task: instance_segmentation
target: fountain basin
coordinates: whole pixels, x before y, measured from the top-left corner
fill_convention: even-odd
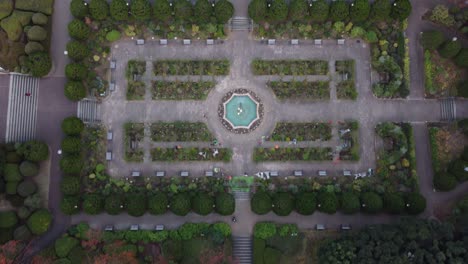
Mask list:
[[[231,97],[224,103],[224,119],[235,129],[243,128],[248,130],[254,122],[260,118],[259,111],[259,103],[249,94],[243,94],[233,93]]]

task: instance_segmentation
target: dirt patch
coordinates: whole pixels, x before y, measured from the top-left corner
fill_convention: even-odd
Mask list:
[[[459,82],[464,76],[464,71],[455,65],[452,60],[444,58],[439,55],[437,51],[433,51],[431,54],[431,58],[434,72],[433,77],[433,85],[438,89],[437,93],[443,95],[451,95],[456,94],[456,88]]]
[[[459,130],[458,130],[456,126],[446,126],[448,127],[443,127],[439,129],[436,135],[437,141],[439,159],[442,167],[446,167],[451,161],[458,158],[464,150],[464,146],[468,146],[468,138]]]

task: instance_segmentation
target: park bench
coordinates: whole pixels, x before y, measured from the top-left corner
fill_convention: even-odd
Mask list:
[[[276,44],[276,40],[274,39],[268,39],[268,45],[275,45]]]
[[[115,91],[115,83],[113,82],[112,81],[109,85],[109,89],[111,92]]]
[[[116,61],[115,60],[111,60],[110,64],[110,68],[112,69],[116,69]]]
[[[156,177],[164,177],[165,175],[165,171],[156,171],[155,174]]]
[[[130,226],[130,230],[133,231],[138,231],[139,229],[139,225],[138,224],[134,224]]]
[[[112,225],[109,225],[105,226],[104,230],[107,231],[113,231],[114,230],[114,226]]]
[[[164,229],[164,225],[156,225],[155,230],[158,231],[163,231]]]
[[[214,40],[212,39],[207,39],[206,42],[207,45],[214,45]]]
[[[110,129],[107,133],[107,139],[108,141],[112,141],[113,139],[113,131],[111,130]]]
[[[295,170],[293,173],[294,176],[303,176],[303,171],[301,170]]]
[[[338,45],[344,45],[345,43],[345,39],[338,39],[337,42]]]
[[[314,39],[314,45],[322,45],[322,40],[320,39]]]
[[[112,159],[112,152],[111,151],[107,151],[106,154],[106,161],[111,161]]]
[[[143,39],[137,39],[136,41],[136,45],[144,45],[145,44],[145,40]]]
[[[159,45],[167,45],[168,44],[168,40],[166,39],[160,39],[159,43],[161,44]]]
[[[321,177],[326,176],[327,176],[327,172],[324,170],[319,170],[318,172],[318,176],[323,176]]]
[[[351,230],[351,226],[348,224],[341,224],[341,230],[347,231],[345,230]]]
[[[184,45],[190,45],[191,44],[191,40],[189,39],[184,39],[183,42]]]
[[[326,229],[325,225],[323,224],[316,224],[316,230],[321,231]]]
[[[352,175],[351,171],[347,170],[343,170],[343,176],[352,176]]]
[[[291,45],[299,45],[299,40],[297,39],[292,39],[291,41]]]
[[[140,177],[141,175],[140,171],[132,171],[131,176],[134,177]]]
[[[214,172],[212,171],[205,171],[205,176],[210,177],[214,176]]]
[[[271,177],[278,177],[279,176],[279,172],[277,171],[271,171],[270,174]]]
[[[181,177],[188,177],[189,176],[189,172],[187,171],[181,171],[180,174]]]

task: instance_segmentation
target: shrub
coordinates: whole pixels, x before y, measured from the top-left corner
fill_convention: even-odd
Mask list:
[[[235,210],[235,200],[233,195],[228,193],[223,192],[216,194],[215,201],[215,205],[216,212],[224,216],[233,214]]]
[[[104,210],[109,214],[111,215],[115,215],[119,214],[122,210],[122,207],[124,203],[124,200],[120,194],[111,194],[105,198],[104,206]]]
[[[454,61],[457,66],[465,68],[468,68],[468,48],[462,48],[461,50],[455,58]]]
[[[191,207],[191,201],[189,196],[185,193],[181,193],[174,195],[170,201],[170,208],[173,213],[180,216],[185,216],[190,211]]]
[[[84,86],[81,82],[77,81],[70,81],[66,83],[64,93],[67,98],[72,101],[78,101],[86,97],[86,90]]]
[[[148,0],[133,0],[130,5],[131,15],[137,20],[143,21],[146,20],[150,19],[151,15],[151,9],[152,11],[151,5]]]
[[[254,194],[251,200],[251,209],[254,213],[262,215],[267,213],[271,211],[272,207],[272,201],[269,195],[265,192],[259,191]]]
[[[341,195],[341,210],[346,214],[353,214],[358,212],[360,208],[360,203],[359,198],[355,193],[351,192],[346,192]]]
[[[178,232],[182,240],[190,240],[199,233],[200,229],[199,231],[200,224],[192,223],[184,223],[178,230]]]
[[[253,243],[253,263],[258,264],[256,263],[260,264],[264,263],[263,260],[264,251],[266,246],[266,244],[265,240],[256,238],[254,236]]]
[[[35,77],[42,77],[48,74],[52,66],[52,63],[48,53],[40,51],[41,52],[35,52],[29,55],[26,63],[31,72],[31,75]]]
[[[36,235],[40,235],[46,232],[49,228],[50,224],[52,220],[52,217],[48,210],[44,209],[39,209],[31,215],[27,221],[27,225],[32,233]]]
[[[185,21],[189,21],[192,19],[193,15],[193,10],[192,5],[189,1],[185,0],[175,0],[174,5],[173,3],[174,12],[174,16],[176,20]]]
[[[429,19],[434,22],[442,24],[448,27],[452,27],[455,23],[455,19],[453,15],[451,13],[448,7],[444,5],[436,5],[433,10],[430,12],[431,14]]]
[[[383,197],[383,201],[385,210],[389,213],[394,214],[400,214],[404,212],[405,208],[405,202],[401,194],[397,193],[385,193]]]
[[[18,182],[14,181],[16,182],[8,182],[7,181],[5,190],[6,194],[10,195],[14,195],[18,192],[17,191]]]
[[[276,233],[277,232],[275,224],[270,222],[258,222],[260,223],[256,223],[254,227],[254,238],[261,239],[267,239],[274,236]]]
[[[106,40],[110,42],[113,42],[119,40],[121,36],[121,33],[117,30],[112,30],[106,34]]]
[[[89,4],[89,11],[92,18],[96,20],[104,20],[108,17],[109,9],[108,3],[104,0],[91,0]]]
[[[468,180],[468,171],[467,171],[464,169],[468,167],[468,162],[460,159],[458,159],[452,163],[449,169],[449,172],[454,175],[457,180],[461,182]]]
[[[79,245],[79,240],[75,238],[66,236],[67,237],[62,237],[57,239],[55,242],[55,251],[56,255],[60,258],[64,258],[68,256],[69,252],[75,247]]]
[[[67,136],[62,140],[61,147],[64,153],[77,153],[81,152],[81,148],[82,148],[81,144],[81,140],[79,137],[71,136]]]
[[[113,19],[117,21],[124,21],[128,20],[129,17],[128,12],[129,12],[127,4],[128,3],[124,0],[114,0],[110,2],[110,14]]]
[[[370,12],[370,5],[368,0],[357,0],[352,3],[352,4],[350,8],[350,17],[353,21],[357,22],[361,22],[366,21],[368,17]]]
[[[343,0],[338,0],[331,3],[330,8],[329,19],[333,21],[339,21],[344,22],[342,21],[347,21],[349,16],[349,5]]]
[[[457,96],[465,98],[468,98],[468,80],[463,80],[459,82],[457,86]]]
[[[426,205],[426,199],[420,193],[416,193],[412,192],[414,193],[409,193],[406,198],[406,210],[409,214],[416,215],[421,213],[425,211]]]
[[[0,245],[2,245],[9,241],[14,239],[13,234],[13,228],[0,228]]]
[[[299,230],[296,224],[284,224],[280,226],[278,230],[278,233],[280,237],[285,237],[293,235],[298,235],[296,234],[300,231]]]
[[[206,24],[210,22],[210,19],[213,13],[213,8],[208,0],[197,0],[194,6],[194,17],[195,21],[199,24]]]
[[[35,182],[31,180],[27,180],[20,183],[17,188],[17,192],[20,196],[25,197],[31,195],[37,191],[37,186]]]
[[[279,264],[281,259],[282,253],[277,249],[269,247],[266,247],[264,251],[263,259],[263,263],[267,263],[272,264],[278,263]]]
[[[255,21],[257,23],[259,23],[265,20],[267,16],[267,2],[264,0],[252,0],[249,4],[248,9],[248,13],[249,17]]]
[[[452,190],[456,187],[457,183],[456,177],[449,173],[445,173],[439,172],[434,175],[433,182],[435,188],[440,191],[448,191]]]
[[[33,41],[44,41],[47,37],[47,32],[43,27],[35,25],[36,26],[32,26],[27,32],[27,34],[28,40]]]
[[[11,228],[15,226],[17,224],[18,220],[16,213],[13,211],[3,211],[1,212],[0,213],[0,228]]]
[[[304,21],[308,15],[308,5],[306,1],[302,0],[291,0],[289,6],[288,20],[295,21]]]
[[[212,226],[213,229],[222,234],[224,238],[230,237],[232,232],[230,225],[226,223],[222,222],[217,222],[219,223],[214,223]]]
[[[78,196],[73,196],[65,195],[62,199],[60,206],[61,212],[67,215],[73,215],[79,213],[80,209],[79,210],[80,202],[80,197]]]
[[[18,150],[17,150],[19,154],[23,155],[25,159],[30,161],[37,162],[45,160],[48,158],[49,154],[48,146],[44,143],[39,141],[33,140],[26,142],[22,144]]]
[[[153,8],[153,15],[155,19],[159,21],[166,22],[172,17],[172,9],[169,3],[169,1],[165,0],[155,0]]]
[[[70,36],[75,39],[80,40],[86,40],[89,36],[90,32],[90,28],[82,21],[77,19],[73,19],[68,25],[68,31]]]
[[[67,135],[80,135],[81,133],[84,129],[84,124],[81,119],[78,118],[73,116],[72,117],[68,117],[63,120],[62,123],[61,127],[63,132]]]
[[[31,41],[27,43],[25,47],[25,53],[29,55],[30,54],[37,52],[45,51],[44,50],[44,48],[39,42]]]
[[[130,194],[126,195],[126,205],[127,211],[129,215],[137,217],[141,216],[146,213],[147,207],[147,199],[145,194],[141,194],[135,193],[134,194]]]
[[[24,205],[28,207],[28,208],[32,210],[42,208],[42,200],[38,192],[34,194],[29,196],[25,199],[24,200]],[[18,196],[19,197],[22,199],[23,199],[22,197]]]
[[[390,1],[386,0],[377,0],[372,4],[369,17],[371,20],[378,21],[384,21],[388,19],[390,15],[391,9],[391,5]]]
[[[12,41],[16,41],[15,42],[19,40],[23,31],[22,29],[22,25],[18,17],[13,15],[1,20],[0,25],[3,30],[7,33],[8,39],[8,40]]]
[[[318,207],[319,211],[324,212],[330,214],[332,214],[336,212],[338,207],[338,200],[334,192],[320,192],[317,197]]]
[[[383,202],[381,197],[377,194],[373,192],[366,192],[361,194],[361,202],[362,210],[367,213],[377,213],[382,210],[383,206]]]
[[[32,16],[32,20],[33,24],[40,25],[46,25],[48,21],[48,17],[45,15],[41,13],[36,13]]]
[[[274,213],[280,216],[285,216],[289,215],[292,211],[294,207],[294,200],[290,193],[285,192],[281,192],[276,194],[275,194],[273,198],[273,209]]]
[[[412,8],[412,6],[409,0],[395,0],[391,10],[391,17],[398,20],[402,21],[407,18],[408,18],[411,12]]]
[[[232,3],[227,0],[220,0],[215,3],[214,10],[215,16],[219,24],[223,24],[227,23],[229,19],[233,16],[234,12],[234,7]]]
[[[448,40],[440,47],[439,51],[438,51],[441,56],[445,58],[452,58],[456,56],[460,51],[462,47],[461,41],[457,40]]]
[[[83,80],[87,77],[88,71],[87,67],[84,64],[80,63],[71,63],[65,66],[65,74],[67,78],[72,80],[79,81]]]
[[[316,197],[315,193],[309,192],[302,192],[297,195],[295,201],[295,206],[296,210],[299,214],[306,215],[310,215],[315,211],[316,207]]]
[[[153,214],[154,215],[160,215],[166,213],[169,202],[167,196],[162,192],[158,192],[155,194],[150,196],[148,200],[148,207],[149,213]]]
[[[17,211],[17,216],[18,214],[19,219],[24,220],[28,218],[31,214],[31,210],[29,210],[26,206],[23,206],[19,207]]]
[[[91,215],[95,215],[101,213],[103,209],[103,200],[100,195],[96,194],[88,194],[84,196],[83,204],[82,204],[84,212]]]
[[[288,15],[288,7],[285,1],[286,0],[272,0],[268,3],[271,5],[267,10],[267,17],[269,21],[274,23],[276,22],[280,22],[286,19]]]
[[[6,157],[6,163],[20,163],[23,159],[16,151],[14,152],[7,152]]]
[[[27,226],[23,225],[22,225],[18,227],[14,230],[13,236],[15,240],[26,241],[31,239],[32,235]]]
[[[425,49],[434,50],[444,43],[445,39],[445,37],[443,33],[439,31],[435,30],[430,30],[432,31],[424,31],[421,36],[421,44]]]
[[[311,21],[314,22],[325,22],[328,18],[329,14],[329,10],[330,8],[328,4],[325,0],[320,0],[313,2],[311,7],[310,8],[309,12]]]
[[[60,167],[63,172],[69,174],[80,174],[81,171],[83,167],[83,161],[81,157],[74,155],[65,155],[60,161]]]
[[[17,164],[13,164],[7,163],[6,165],[5,163],[4,171],[3,173],[5,181],[10,182],[18,182],[22,180],[23,178],[20,172],[19,167]]]
[[[72,0],[70,4],[70,10],[72,14],[75,18],[82,18],[86,17],[89,13],[88,7],[83,0]]]
[[[80,179],[79,177],[65,176],[62,180],[60,186],[61,192],[66,195],[74,195],[79,194],[81,187]]]
[[[2,19],[7,17],[10,15],[14,8],[14,4],[12,0],[3,0],[1,1],[0,2],[0,19]]]
[[[66,48],[69,57],[75,61],[79,61],[84,59],[89,56],[90,51],[89,51],[88,47],[83,43],[75,40],[71,40],[73,41],[68,42]]]

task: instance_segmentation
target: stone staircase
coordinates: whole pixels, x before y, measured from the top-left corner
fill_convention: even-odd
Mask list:
[[[6,134],[5,142],[15,142],[19,141],[21,142],[34,139],[36,134],[37,114],[39,91],[39,78],[18,74],[11,74],[10,79],[8,104]]]
[[[233,193],[235,200],[241,200],[239,201],[246,200],[250,200],[250,192],[236,191],[233,192]]]
[[[86,98],[78,102],[77,115],[78,119],[79,118],[85,123],[91,124],[100,122],[101,121],[101,117],[100,104],[96,99],[90,99]]]
[[[236,263],[243,264],[252,264],[253,262],[252,257],[253,259],[252,239],[251,237],[247,237],[233,236],[233,254],[234,258],[239,262]]]
[[[251,19],[246,17],[234,17],[230,19],[228,23],[229,25],[229,29],[232,31],[247,31],[245,30],[251,31],[253,28],[253,23]]]
[[[441,121],[450,122],[455,120],[456,118],[456,107],[454,98],[450,97],[451,98],[445,98],[440,100],[440,101]]]

